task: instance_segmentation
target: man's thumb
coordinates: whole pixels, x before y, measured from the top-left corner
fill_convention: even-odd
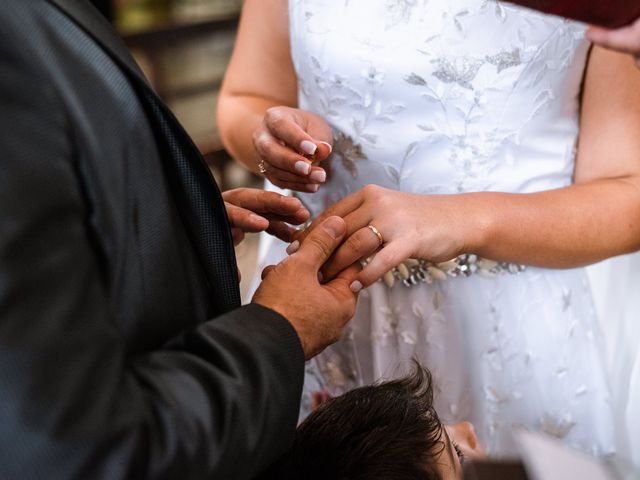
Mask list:
[[[328,259],[340,243],[346,231],[346,223],[341,217],[333,216],[328,218],[311,231],[296,254],[296,257],[302,258],[314,268],[319,269]]]

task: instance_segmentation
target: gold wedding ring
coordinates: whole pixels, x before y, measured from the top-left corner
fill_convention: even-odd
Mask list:
[[[382,235],[378,229],[374,226],[371,224],[367,225],[367,227],[375,234],[379,241],[379,245],[381,246],[384,244],[384,240]]]
[[[265,160],[261,159],[258,164],[258,169],[261,174],[265,174],[266,172]]]

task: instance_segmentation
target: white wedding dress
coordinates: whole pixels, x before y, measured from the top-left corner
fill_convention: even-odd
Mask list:
[[[341,198],[371,183],[416,194],[453,194],[472,191],[537,192],[571,184],[578,130],[579,94],[589,47],[582,25],[489,0],[289,0],[292,57],[299,80],[299,107],[326,117],[335,132],[334,152],[328,163],[329,179],[317,194],[298,195],[315,215]],[[491,455],[515,454],[510,432],[519,426],[546,432],[577,448],[598,455],[609,455],[622,449],[617,440],[609,382],[605,369],[604,345],[585,269],[553,270],[528,267],[520,273],[502,273],[492,278],[475,273],[408,287],[398,282],[391,288],[381,281],[361,293],[357,313],[344,338],[308,365],[305,402],[311,390],[326,388],[333,394],[373,381],[403,374],[414,357],[431,370],[437,387],[436,406],[443,421],[471,420]],[[276,240],[262,243],[261,261],[264,266],[283,259],[285,245]]]

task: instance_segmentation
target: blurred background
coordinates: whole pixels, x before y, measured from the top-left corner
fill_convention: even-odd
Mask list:
[[[223,149],[217,129],[215,113],[219,89],[234,45],[236,31],[243,0],[91,0],[94,5],[113,23],[127,44],[157,92],[169,106],[194,140],[210,167],[218,183],[223,190],[244,186],[261,188],[262,180],[234,162]],[[243,279],[241,286],[244,295],[255,272],[258,238],[251,234],[236,251]]]

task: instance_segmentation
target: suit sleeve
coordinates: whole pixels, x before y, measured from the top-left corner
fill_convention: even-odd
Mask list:
[[[130,354],[110,310],[109,293],[102,278],[97,255],[88,239],[86,223],[88,212],[77,179],[77,154],[64,106],[50,78],[40,73],[29,55],[17,53],[2,41],[0,55],[0,479],[205,479],[250,479],[288,447],[295,427],[302,384],[304,357],[299,340],[289,322],[274,312],[252,304],[210,321],[169,341],[164,349],[137,355]]]

